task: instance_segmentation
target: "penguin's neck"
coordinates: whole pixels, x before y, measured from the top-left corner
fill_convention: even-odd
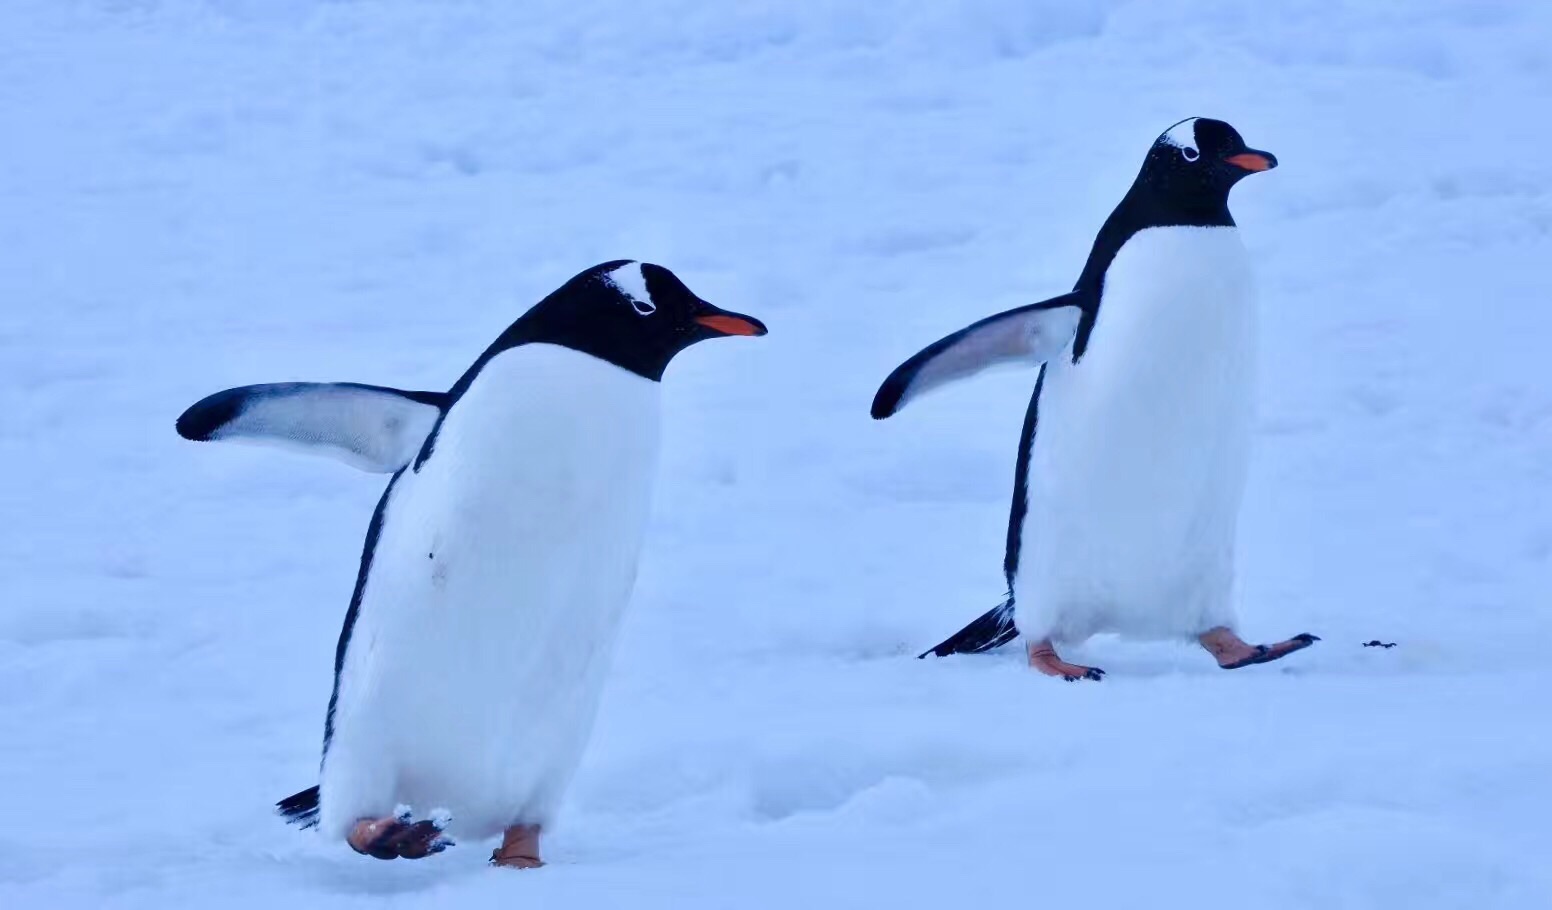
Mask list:
[[[1085,312],[1079,324],[1072,350],[1072,360],[1075,364],[1086,352],[1096,321],[1106,275],[1121,248],[1139,232],[1150,228],[1171,226],[1234,227],[1235,223],[1227,207],[1227,189],[1219,192],[1197,187],[1194,192],[1184,192],[1179,188],[1161,187],[1139,175],[1130,190],[1109,216],[1101,228],[1074,289],[1080,296]]]
[[[1147,228],[1172,226],[1233,227],[1235,223],[1227,204],[1227,189],[1219,191],[1198,187],[1161,187],[1147,181],[1140,175],[1101,228],[1074,289],[1099,296],[1105,274],[1121,247],[1138,232]]]

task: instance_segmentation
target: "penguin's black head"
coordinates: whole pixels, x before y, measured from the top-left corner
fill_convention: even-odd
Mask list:
[[[695,295],[676,275],[662,266],[629,260],[615,260],[586,269],[540,302],[508,330],[505,344],[552,343],[587,353],[657,382],[671,359],[682,350],[699,341],[735,335],[757,336],[767,334],[766,326],[754,318],[718,308]]]
[[[1247,175],[1277,167],[1277,159],[1270,153],[1248,147],[1238,132],[1226,122],[1205,118],[1188,118],[1172,126],[1157,139],[1149,151],[1134,188],[1144,191],[1168,208],[1178,209],[1184,214],[1203,214],[1220,210],[1226,215],[1228,194],[1233,185]]]

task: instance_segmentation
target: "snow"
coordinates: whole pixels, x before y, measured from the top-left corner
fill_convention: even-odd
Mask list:
[[[1551,740],[1552,406],[1544,349],[1552,333],[1551,5],[1525,0],[1089,0],[899,0],[835,3],[582,0],[418,2],[10,0],[0,18],[0,767],[12,821],[0,828],[0,907],[722,907],[992,905],[1527,908],[1552,904]],[[462,844],[426,862],[379,863],[280,824],[270,804],[313,783],[335,640],[380,479],[321,459],[179,440],[171,421],[187,404],[226,385],[307,378],[443,389],[515,315],[583,267],[618,257],[665,263],[705,299],[765,319],[772,334],[696,347],[665,378],[666,448],[651,538],[594,741],[538,873],[486,869],[489,844]],[[981,317],[1068,289],[1094,232],[1160,131],[1186,115],[1222,117],[1282,165],[1239,186],[1233,199],[1263,290],[1261,421],[1242,536],[1245,632],[1263,640],[1309,630],[1325,641],[1283,662],[1225,674],[1194,648],[1097,639],[1069,656],[1110,671],[1101,684],[1062,684],[1030,674],[1013,654],[922,662],[911,657],[995,603],[1014,450],[1030,373],[978,377],[879,424],[866,416],[877,382],[919,346]]]

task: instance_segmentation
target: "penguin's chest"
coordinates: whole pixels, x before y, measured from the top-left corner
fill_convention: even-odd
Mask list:
[[[1247,462],[1252,420],[1255,319],[1248,264],[1235,229],[1172,227],[1140,231],[1121,248],[1107,272],[1099,312],[1084,355],[1076,365],[1068,358],[1048,366],[1040,399],[1039,423],[1026,478],[1029,497],[1020,573],[1033,568],[1055,587],[1054,596],[1126,605],[1142,601],[1157,602],[1192,585],[1202,573],[1225,575]]]
[[[553,345],[525,345],[495,357],[446,415],[427,461],[399,477],[387,506],[340,684],[341,735],[350,723],[371,727],[396,756],[402,797],[451,805],[496,796],[519,802],[530,791],[556,788],[573,767],[590,728],[619,620],[633,585],[648,510],[658,442],[657,384],[593,358]]]

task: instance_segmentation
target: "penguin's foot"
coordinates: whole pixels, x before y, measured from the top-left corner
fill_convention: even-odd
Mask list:
[[[1027,649],[1028,662],[1031,667],[1048,676],[1058,676],[1069,682],[1085,679],[1099,682],[1105,676],[1105,670],[1074,664],[1064,661],[1056,654],[1052,642],[1048,639],[1030,644]]]
[[[1302,633],[1284,641],[1270,645],[1251,645],[1242,640],[1237,634],[1225,627],[1216,627],[1198,636],[1201,645],[1214,656],[1222,669],[1236,669],[1256,664],[1271,662],[1308,647],[1321,639],[1308,633]]]
[[[410,811],[401,811],[392,817],[374,819],[368,818],[358,820],[347,836],[347,842],[356,852],[384,860],[400,858],[415,859],[422,858],[438,853],[453,845],[453,841],[442,834],[447,819],[414,820]]]
[[[512,868],[529,869],[541,867],[544,863],[539,859],[539,845],[540,827],[536,825],[517,825],[506,829],[502,845],[493,852],[489,862],[493,865]]]

